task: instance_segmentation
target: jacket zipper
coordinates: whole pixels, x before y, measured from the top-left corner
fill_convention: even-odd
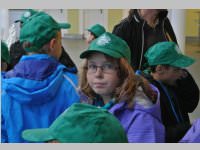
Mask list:
[[[142,27],[142,50],[140,58],[139,71],[141,69],[141,65],[143,57],[144,47],[144,28],[143,30],[145,22],[144,20]]]
[[[165,33],[164,26],[166,18],[165,17],[162,24],[162,28],[166,41],[170,41],[167,39],[166,31]]]

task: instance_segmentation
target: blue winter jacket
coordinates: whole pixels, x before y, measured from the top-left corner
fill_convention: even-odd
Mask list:
[[[74,102],[79,102],[79,97],[76,91],[77,81],[77,76],[69,71],[71,70],[65,67],[66,66],[60,64],[57,60],[50,56],[43,54],[35,54],[30,56],[23,56],[13,70],[6,73],[4,77],[2,77],[1,117],[1,142],[9,142],[14,143],[27,142],[22,139],[21,135],[22,131],[26,129],[37,128],[48,128],[51,124],[57,117],[60,114]]]

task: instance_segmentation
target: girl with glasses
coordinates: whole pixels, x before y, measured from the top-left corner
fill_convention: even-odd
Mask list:
[[[145,79],[134,74],[134,72],[130,64],[130,50],[128,46],[125,41],[118,37],[108,32],[106,32],[92,42],[89,46],[87,50],[83,52],[80,56],[81,58],[85,58],[83,66],[81,72],[80,70],[81,75],[80,79],[81,101],[84,103],[88,103],[96,106],[102,109],[106,109],[116,117],[120,122],[124,128],[128,138],[128,142],[134,142],[138,143],[145,142],[164,142],[164,127],[161,121],[159,101],[159,92],[156,87],[148,83]]]

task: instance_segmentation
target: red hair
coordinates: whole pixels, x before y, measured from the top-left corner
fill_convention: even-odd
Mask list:
[[[144,92],[150,99],[155,100],[152,96],[152,91],[154,94],[154,92],[150,86],[149,82],[141,76],[135,75],[134,71],[126,59],[122,58],[121,58],[117,60],[119,67],[118,72],[118,76],[120,80],[119,85],[116,89],[113,96],[116,100],[117,103],[123,101],[127,102],[127,103],[130,108],[133,106],[134,102],[133,100],[137,89],[140,85],[143,88]],[[80,70],[80,76],[79,80],[80,90],[91,99],[89,103],[93,104],[92,103],[92,99],[94,99],[96,95],[95,93],[89,85],[86,75],[87,73],[86,65],[87,67],[88,60],[86,59],[83,64],[83,65]],[[115,59],[113,58],[106,56],[108,58]]]

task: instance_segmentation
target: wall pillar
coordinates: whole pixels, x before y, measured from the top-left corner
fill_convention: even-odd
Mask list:
[[[185,52],[185,10],[183,9],[171,9],[173,10],[169,10],[169,18],[170,20],[175,33],[179,46],[183,53]]]
[[[7,40],[9,28],[9,13],[8,9],[1,9],[0,12],[0,21],[1,21],[0,25],[1,29],[0,27],[1,36],[1,39],[5,41]]]

